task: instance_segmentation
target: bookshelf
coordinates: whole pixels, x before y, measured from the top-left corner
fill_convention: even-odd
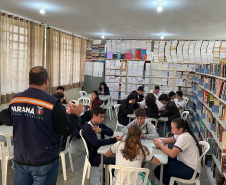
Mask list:
[[[225,130],[226,126],[226,108],[225,110],[226,102],[226,97],[225,90],[226,86],[225,69],[225,64],[223,60],[222,62],[207,64],[196,64],[195,74],[192,78],[193,83],[192,85],[193,95],[190,96],[192,102],[189,106],[190,112],[192,116],[191,122],[195,127],[195,132],[198,132],[201,140],[205,140],[209,143],[211,147],[208,153],[210,158],[207,157],[207,164],[206,168],[207,174],[209,179],[212,184],[217,184],[226,178],[226,172],[222,172],[222,166],[221,162],[222,156],[226,149],[222,147],[222,135]]]

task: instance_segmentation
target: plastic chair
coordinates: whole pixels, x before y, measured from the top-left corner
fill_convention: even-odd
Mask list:
[[[118,117],[118,115],[120,104],[118,104],[114,105],[114,106],[116,117],[117,119]],[[118,118],[117,121],[115,131],[117,131],[118,127],[124,127],[124,125],[123,125],[118,122]]]
[[[137,168],[121,166],[113,165],[109,165],[108,168],[109,168],[110,178],[110,185],[113,185],[112,178],[112,169],[113,169],[117,170],[120,178],[120,185],[129,184],[137,185],[137,178],[140,172],[141,174],[141,172],[145,173],[145,178],[143,182],[143,185],[146,185],[149,173],[150,170],[145,168]],[[134,178],[130,179],[131,175]],[[122,181],[127,181],[126,183]],[[131,173],[132,171],[132,175]],[[135,174],[137,175],[134,175]]]
[[[204,141],[200,141],[199,144],[202,145],[203,149],[203,153],[200,157],[198,161],[198,164],[193,175],[191,179],[187,180],[179,178],[173,177],[170,178],[170,185],[173,185],[175,181],[187,184],[191,184],[195,183],[196,185],[200,185],[200,178],[199,180],[200,174],[199,177],[196,178],[197,173],[198,169],[201,164],[202,159],[204,163],[204,160],[203,160],[206,154],[210,147],[209,143],[208,143]]]
[[[85,91],[79,91],[80,97],[82,97],[87,96],[87,92]]]
[[[186,120],[189,114],[189,111],[183,111],[181,115],[181,118],[184,120]]]
[[[188,104],[189,98],[188,97],[183,97],[183,98]]]
[[[170,91],[165,91],[164,93],[168,95]]]
[[[154,126],[157,131],[158,120],[154,118],[146,118],[148,119],[152,122],[153,120],[155,122]]]
[[[70,145],[69,143],[71,135],[67,137],[66,146],[65,145],[65,150],[61,151],[59,155],[61,158],[62,163],[63,175],[65,181],[67,180],[66,169],[66,163],[65,156],[68,152],[69,155],[69,158],[72,172],[74,171],[72,159]]]
[[[7,134],[1,133],[0,132],[0,136],[4,136],[6,139],[6,145],[5,147],[2,143],[0,146],[0,158],[1,162],[2,178],[2,185],[6,185],[7,183],[7,172],[8,160],[13,159],[14,157],[13,150],[13,146],[11,144],[11,136]]]
[[[103,109],[104,109],[108,110],[110,119],[110,121],[112,117],[113,119],[112,106],[112,96],[109,96],[108,101],[109,102],[105,105],[104,105]]]
[[[79,132],[82,139],[83,143],[85,147],[86,153],[84,166],[83,170],[82,185],[84,185],[85,181],[85,178],[87,172],[87,179],[91,178],[90,177],[91,167],[91,165],[89,161],[89,153],[87,145],[85,140],[82,135],[82,130],[79,131],[81,132]]]
[[[81,97],[77,100],[80,104],[81,103],[84,105],[90,105],[90,98],[86,97]]]

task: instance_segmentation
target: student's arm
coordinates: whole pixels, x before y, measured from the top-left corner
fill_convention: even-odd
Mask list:
[[[171,113],[170,106],[166,106],[164,110],[161,112],[160,113],[160,117],[168,117]]]
[[[104,95],[110,95],[110,93],[109,88],[106,88],[105,92],[104,90]]]
[[[181,109],[183,108],[180,106],[177,107],[179,111]]]
[[[154,145],[158,148],[159,148],[166,154],[172,158],[174,158],[181,152],[180,149],[176,148],[178,147],[173,147],[173,149],[172,150],[165,146],[160,143],[159,145]],[[155,141],[154,142],[153,140],[154,144],[156,144]]]
[[[101,132],[105,135],[109,136],[113,136],[114,135],[114,131],[110,128],[108,127],[104,124],[100,124],[99,127],[101,128]]]
[[[152,123],[151,122],[150,120],[147,125],[148,134],[144,134],[144,138],[149,139],[154,139],[159,137],[159,135],[155,129]]]
[[[152,158],[151,162],[156,165],[160,165],[161,164],[159,159],[154,156],[153,155],[153,160]]]
[[[127,109],[127,114],[133,114],[134,112],[134,107],[132,103],[129,103]]]
[[[63,92],[65,99],[67,104],[69,104],[69,100],[65,92]]]
[[[114,153],[113,155],[110,149],[106,152],[105,156],[108,157],[110,157],[114,155]]]
[[[168,137],[170,138],[166,138],[162,139],[163,143],[168,144],[173,144],[177,141],[172,137]]]
[[[115,155],[116,151],[116,149],[119,147],[117,147],[119,143],[118,141],[117,143],[116,143],[112,146],[110,148],[105,154],[107,157],[111,157],[111,156]]]

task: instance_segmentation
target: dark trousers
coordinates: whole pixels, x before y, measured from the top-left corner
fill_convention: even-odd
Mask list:
[[[169,185],[170,179],[172,177],[176,177],[189,180],[193,176],[194,170],[194,169],[188,166],[182,162],[177,160],[177,158],[170,158],[169,156],[168,160],[168,164],[164,165],[163,174],[163,182],[165,185]],[[159,165],[156,169],[155,167],[154,173],[156,177],[156,178],[160,179],[160,167]],[[197,175],[198,177],[198,174]]]

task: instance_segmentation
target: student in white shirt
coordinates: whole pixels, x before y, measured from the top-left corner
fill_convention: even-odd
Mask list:
[[[129,128],[127,136],[125,141],[121,141],[116,143],[106,152],[106,156],[109,157],[115,154],[116,154],[116,165],[121,166],[130,167],[141,168],[142,161],[150,161],[156,165],[160,165],[160,162],[158,158],[157,158],[152,154],[150,152],[147,148],[147,147],[142,145],[140,137],[141,135],[141,130],[137,125],[133,125]],[[115,174],[115,176],[113,180],[114,181],[114,185],[119,185],[120,183],[120,175],[116,169]],[[143,184],[142,177],[138,175],[136,184],[139,185]],[[134,175],[131,172],[130,179],[130,185],[133,184]],[[127,176],[122,172],[124,174],[122,175],[124,184],[126,184]]]
[[[174,143],[174,145],[173,149],[170,149],[162,144],[158,141],[154,141],[154,143],[156,147],[161,149],[163,152],[169,156],[168,163],[169,164],[164,165],[163,178],[163,182],[165,185],[169,185],[170,179],[172,176],[184,179],[190,179],[192,176],[197,166],[199,157],[201,156],[201,149],[199,145],[198,141],[189,127],[187,122],[181,118],[177,118],[172,121],[171,125],[172,129],[171,129],[174,135],[173,137],[169,138],[162,139],[163,143]],[[159,180],[160,177],[160,169],[158,166],[154,171],[155,175]],[[197,177],[198,176],[201,170],[201,169],[200,165],[198,171]]]
[[[177,107],[180,113],[181,114],[184,110],[185,105],[186,107],[187,101],[186,100],[182,98],[183,94],[183,92],[181,91],[177,91],[176,94],[176,98],[174,100]]]
[[[156,102],[155,102],[159,110],[160,110],[164,107],[162,103],[158,100],[159,99],[155,97],[157,96],[152,93],[148,93],[143,101],[139,103],[140,105],[140,107],[145,108],[145,103],[146,99],[150,98],[148,97],[152,97],[156,98]]]
[[[157,100],[162,93],[162,91],[161,91],[159,86],[157,84],[152,91],[151,89],[150,92],[151,94],[152,92],[155,96]]]
[[[172,101],[174,101],[176,97],[176,93],[174,91],[170,91],[172,92],[169,92],[169,99]]]

